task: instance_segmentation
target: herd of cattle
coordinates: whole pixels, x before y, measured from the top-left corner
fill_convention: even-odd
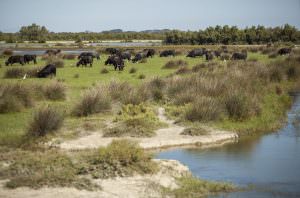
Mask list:
[[[153,49],[145,49],[137,53],[132,57],[133,53],[133,49],[129,49],[122,51],[118,49],[114,48],[105,48],[106,53],[110,54],[106,61],[105,60],[105,65],[113,65],[115,70],[123,71],[125,59],[134,63],[138,63],[144,59],[151,57],[152,58],[157,52]],[[212,60],[214,57],[219,58],[222,60],[247,60],[247,51],[245,50],[241,52],[234,52],[230,55],[226,47],[222,47],[221,49],[212,51],[205,48],[194,49],[188,52],[187,57],[195,58],[196,57],[203,57],[208,61]],[[32,55],[26,54],[22,56],[20,55],[14,55],[9,57],[5,63],[6,66],[11,65],[18,63],[22,65],[31,63],[32,61],[35,65],[37,62],[37,55]],[[78,57],[78,61],[76,64],[77,67],[90,65],[90,68],[93,64],[94,59],[100,60],[100,54],[95,52],[82,52]],[[50,64],[45,66],[42,70],[38,71],[37,76],[42,78],[51,75],[56,75],[56,68],[54,64]],[[159,53],[159,56],[162,57],[176,56],[176,50],[164,50]],[[278,50],[278,54],[281,55],[289,54],[291,52],[291,48],[282,48]],[[47,51],[44,53],[50,56],[54,56],[58,55],[61,51],[52,49]]]

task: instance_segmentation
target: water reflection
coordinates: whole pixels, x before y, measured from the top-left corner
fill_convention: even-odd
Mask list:
[[[291,110],[288,114],[288,122],[282,129],[274,133],[258,137],[245,138],[236,143],[219,148],[207,149],[203,150],[199,149],[180,149],[162,152],[157,155],[157,158],[172,159],[176,159],[189,166],[193,174],[202,178],[212,180],[229,181],[242,186],[247,186],[251,184],[254,188],[247,191],[232,193],[216,197],[300,197],[300,148],[299,139],[300,135],[299,124],[295,121],[299,120],[300,104],[300,95],[295,96],[295,102]]]

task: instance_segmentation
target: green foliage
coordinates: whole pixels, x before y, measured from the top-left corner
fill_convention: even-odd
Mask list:
[[[212,195],[218,193],[230,192],[234,190],[235,188],[232,184],[226,183],[215,182],[211,182],[203,180],[191,176],[188,176],[180,178],[177,181],[179,186],[180,187],[173,190],[168,189],[166,190],[167,194],[171,195],[176,198],[186,197],[187,198],[201,198],[205,196]]]
[[[46,37],[49,32],[48,31],[45,26],[40,26],[33,23],[32,25],[26,26],[22,26],[19,32],[21,39],[21,40],[36,41],[41,41],[45,40]]]
[[[115,118],[115,122],[118,124],[114,127],[106,129],[104,135],[106,137],[120,137],[124,136],[137,137],[150,137],[156,134],[153,131],[161,125],[157,117],[151,108],[147,107],[143,104],[135,105],[129,104],[127,105],[123,105],[122,109],[119,113],[119,115]]]
[[[100,148],[98,152],[92,156],[88,156],[87,159],[88,163],[81,168],[80,171],[83,174],[90,173],[95,178],[108,178],[120,176],[122,177],[127,176],[133,175],[134,173],[145,174],[153,173],[157,170],[157,166],[151,159],[151,155],[147,153],[135,143],[127,140],[113,140],[111,144],[104,148]]]

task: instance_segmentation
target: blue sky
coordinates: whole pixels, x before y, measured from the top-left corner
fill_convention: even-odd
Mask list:
[[[222,25],[236,25],[243,28],[247,26],[257,25],[274,26],[279,26],[288,23],[295,26],[300,30],[300,0],[0,0],[0,31],[5,32],[15,32],[19,30],[21,26],[36,23],[40,25],[45,25],[50,31],[59,32],[65,31],[70,32],[87,31],[100,31],[120,28],[124,30],[133,30],[162,29],[166,28],[170,29],[193,30],[203,29],[209,26]]]

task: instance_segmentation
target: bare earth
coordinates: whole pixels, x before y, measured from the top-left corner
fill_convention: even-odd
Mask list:
[[[156,130],[156,136],[149,138],[136,138],[128,137],[128,139],[134,140],[138,142],[141,147],[145,149],[155,149],[173,147],[186,146],[190,145],[205,146],[205,147],[210,146],[222,145],[222,144],[235,141],[238,137],[236,133],[226,131],[222,131],[213,129],[208,129],[212,132],[210,134],[201,136],[195,136],[179,135],[184,129],[184,127],[174,124],[174,121],[166,118],[164,109],[159,107],[158,112],[158,116],[161,121],[167,123],[169,127],[165,128]],[[107,146],[113,140],[122,138],[113,138],[103,137],[102,131],[98,131],[90,135],[78,138],[78,139],[66,141],[58,145],[61,149],[74,150],[90,148],[97,148],[103,146]]]
[[[59,187],[55,188],[45,187],[38,189],[33,189],[24,187],[11,190],[4,187],[5,180],[0,181],[0,198],[4,197],[7,198],[58,198],[79,198],[83,197],[88,198],[121,198],[128,197],[132,198],[149,197],[161,197],[161,187],[167,187],[172,189],[177,188],[176,178],[191,174],[188,168],[176,160],[155,160],[159,165],[159,170],[156,174],[150,175],[138,175],[130,177],[121,177],[110,179],[102,179],[93,180],[93,182],[101,186],[102,190],[94,191],[79,190],[75,188],[67,188]],[[149,138],[127,138],[137,141],[142,148],[149,149],[156,149],[172,147],[197,145],[202,147],[219,146],[226,143],[235,141],[238,137],[236,133],[212,129],[208,129],[212,132],[208,135],[200,136],[193,136],[179,135],[184,129],[184,127],[174,124],[174,121],[167,119],[163,108],[158,108],[158,116],[161,121],[168,124],[168,128],[158,129],[156,132],[156,136]],[[51,144],[67,150],[73,150],[91,148],[97,148],[101,146],[106,146],[114,139],[120,139],[118,138],[103,138],[100,130],[94,133],[74,140],[65,141],[57,145],[52,142]]]
[[[25,187],[15,189],[11,190],[3,187],[5,180],[0,181],[0,197],[11,198],[81,198],[121,198],[128,197],[132,198],[149,197],[161,197],[160,188],[161,186],[166,187],[173,189],[177,187],[176,183],[175,178],[178,177],[186,176],[191,174],[187,167],[175,160],[156,160],[159,164],[160,169],[158,173],[151,175],[146,175],[142,176],[138,175],[132,177],[128,177],[100,180],[100,179],[92,181],[102,186],[102,190],[96,191],[92,191],[80,190],[73,188],[53,188],[45,187],[37,190]]]

